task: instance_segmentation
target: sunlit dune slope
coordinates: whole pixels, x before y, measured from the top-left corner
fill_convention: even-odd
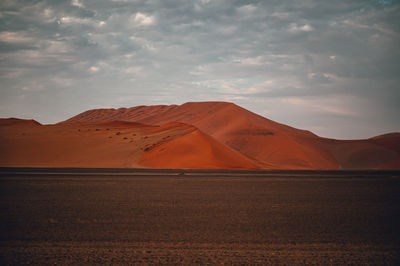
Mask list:
[[[170,123],[160,126],[149,126],[138,123],[122,121],[102,122],[85,122],[51,125],[42,125],[25,120],[15,120],[15,121],[0,119],[0,166],[70,167],[143,167],[166,168],[200,168],[255,169],[260,168],[257,164],[239,153],[203,134],[195,127],[180,123]]]
[[[319,137],[308,131],[298,129],[278,123],[253,113],[232,103],[220,102],[193,102],[180,105],[138,106],[138,107],[114,109],[99,109],[86,111],[62,123],[82,121],[108,121],[119,120],[132,121],[154,125],[158,125],[174,121],[193,125],[216,140],[249,157],[278,169],[363,169],[400,168],[396,163],[400,155],[400,151],[398,147],[399,139],[392,136],[391,142],[374,139],[355,141],[345,141],[333,140]]]

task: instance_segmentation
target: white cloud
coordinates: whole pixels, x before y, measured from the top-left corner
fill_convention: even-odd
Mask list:
[[[314,31],[314,28],[308,24],[303,24],[305,25],[300,26],[296,23],[292,23],[291,25],[290,23],[289,30],[291,32],[301,32],[301,31],[305,32],[309,32]]]
[[[155,16],[148,15],[139,12],[134,15],[133,20],[136,25],[143,26],[147,26],[156,24],[156,20]]]
[[[335,115],[350,117],[359,117],[362,115],[355,110],[354,103],[359,100],[347,95],[336,95],[329,97],[324,96],[318,97],[292,97],[282,98],[281,102],[285,104],[289,104],[298,107],[296,108],[304,109],[311,113],[319,112]]]
[[[96,28],[98,28],[103,26],[108,22],[104,21],[99,21],[92,18],[83,18],[71,16],[64,16],[57,20],[57,22],[58,24],[66,27],[72,25],[77,25],[77,24],[90,26]]]
[[[88,69],[89,71],[89,72],[94,74],[95,73],[99,72],[100,70],[100,68],[96,66],[92,66]]]
[[[54,15],[54,10],[51,8],[45,8],[43,11],[43,16],[48,19],[53,17]]]
[[[86,7],[82,4],[82,2],[78,0],[71,0],[71,5],[81,8],[82,8]]]
[[[331,75],[327,73],[316,73],[312,72],[307,74],[308,79],[313,80],[325,81],[326,82],[330,81],[331,78],[335,76],[333,75]]]
[[[93,20],[88,18],[82,18],[70,16],[66,16],[62,17],[58,20],[63,24],[79,24],[90,25],[94,26],[98,23]]]
[[[33,38],[28,36],[27,37],[25,33],[21,32],[17,32],[3,31],[5,32],[0,32],[0,41],[10,43],[14,43],[21,44],[34,42],[37,41]]]
[[[300,28],[302,31],[309,32],[314,30],[314,28],[307,24],[306,24],[301,27]]]
[[[266,64],[268,64],[268,62],[265,62],[264,58],[261,56],[256,56],[258,57],[254,57],[238,59],[234,60],[236,62],[242,65],[247,66],[260,66]]]
[[[246,15],[247,15],[251,14],[257,10],[257,7],[253,5],[249,4],[247,5],[245,5],[238,8],[238,11],[243,14]]]

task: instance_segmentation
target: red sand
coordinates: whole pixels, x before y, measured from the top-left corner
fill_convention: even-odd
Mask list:
[[[149,126],[137,123],[115,121],[117,122],[82,122],[66,124],[48,125],[33,124],[29,121],[21,120],[10,121],[0,120],[0,166],[66,167],[107,167],[172,168],[204,168],[219,169],[223,168],[236,169],[258,169],[259,167],[256,163],[239,153],[203,134],[195,127],[180,123],[171,123],[161,126]]]
[[[286,126],[260,116],[231,103],[219,102],[202,102],[179,105],[140,106],[130,108],[89,110],[56,125],[42,126],[34,120],[0,120],[1,135],[0,146],[3,151],[0,155],[0,165],[71,166],[105,167],[196,168],[254,169],[258,168],[271,169],[400,169],[400,133],[392,133],[365,140],[344,141],[322,138],[310,132]],[[77,132],[80,126],[84,132]],[[113,136],[119,130],[122,134]],[[40,156],[34,155],[40,150]],[[110,127],[109,132],[104,127]],[[136,133],[136,137],[131,136]]]
[[[111,121],[115,119],[119,120],[134,121],[147,124],[158,125],[173,121],[180,122],[193,125],[216,140],[245,155],[259,162],[268,164],[267,168],[286,169],[394,169],[400,169],[400,165],[396,163],[400,155],[400,135],[395,133],[366,140],[343,141],[321,138],[308,131],[296,129],[270,120],[248,111],[232,103],[218,102],[202,102],[198,103],[187,103],[179,106],[175,105],[167,106],[142,106],[130,108],[89,110],[66,121],[64,123],[75,121]]]

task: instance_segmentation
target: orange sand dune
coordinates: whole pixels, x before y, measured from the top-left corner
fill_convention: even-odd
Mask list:
[[[144,165],[154,168],[178,168],[201,169],[261,169],[254,161],[222,144],[218,142],[211,137],[198,130],[194,130],[191,132],[181,137],[168,142],[163,145],[159,145],[151,146],[149,152],[145,153],[140,162]]]
[[[122,121],[100,122],[82,122],[52,125],[43,125],[24,120],[8,120],[2,119],[0,123],[0,166],[65,167],[136,167],[141,168],[145,167],[164,168],[204,168],[255,169],[260,168],[256,163],[226,146],[203,134],[195,127],[181,123],[170,123],[160,126],[149,126],[138,123]]]
[[[253,159],[278,169],[363,169],[400,168],[396,163],[400,155],[399,138],[391,138],[390,142],[374,139],[355,141],[341,141],[321,138],[308,131],[296,129],[273,121],[260,116],[231,103],[219,102],[199,102],[180,105],[139,106],[130,108],[89,110],[62,123],[82,121],[109,121],[118,120],[133,121],[147,124],[158,125],[170,122],[180,122],[193,125],[216,140]]]
[[[7,126],[5,125],[14,126],[27,125],[36,126],[41,125],[40,123],[34,120],[30,120],[14,118],[0,118],[0,126]]]
[[[177,121],[193,125],[197,127],[217,140],[242,153],[249,157],[268,164],[272,165],[276,168],[298,169],[329,168],[337,168],[337,163],[324,150],[313,147],[304,147],[295,141],[291,135],[308,136],[316,136],[309,132],[295,129],[275,122],[250,112],[234,104],[221,102],[204,102],[200,103],[187,103],[180,106],[142,106],[130,108],[90,110],[70,119],[64,122],[79,121],[106,121],[115,119],[138,122],[157,125],[173,121]],[[305,148],[309,153],[303,152]]]

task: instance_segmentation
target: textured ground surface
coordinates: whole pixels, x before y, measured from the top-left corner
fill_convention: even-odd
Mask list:
[[[325,172],[304,173],[290,172],[268,174],[193,172],[180,175],[178,171],[129,173],[89,172],[50,173],[46,170],[34,173],[12,173],[3,169],[0,173],[0,264],[92,264],[127,263],[214,264],[231,263],[272,264],[276,263],[297,264],[400,264],[400,181],[399,174],[395,172],[371,175],[359,173],[351,175],[330,174]]]

